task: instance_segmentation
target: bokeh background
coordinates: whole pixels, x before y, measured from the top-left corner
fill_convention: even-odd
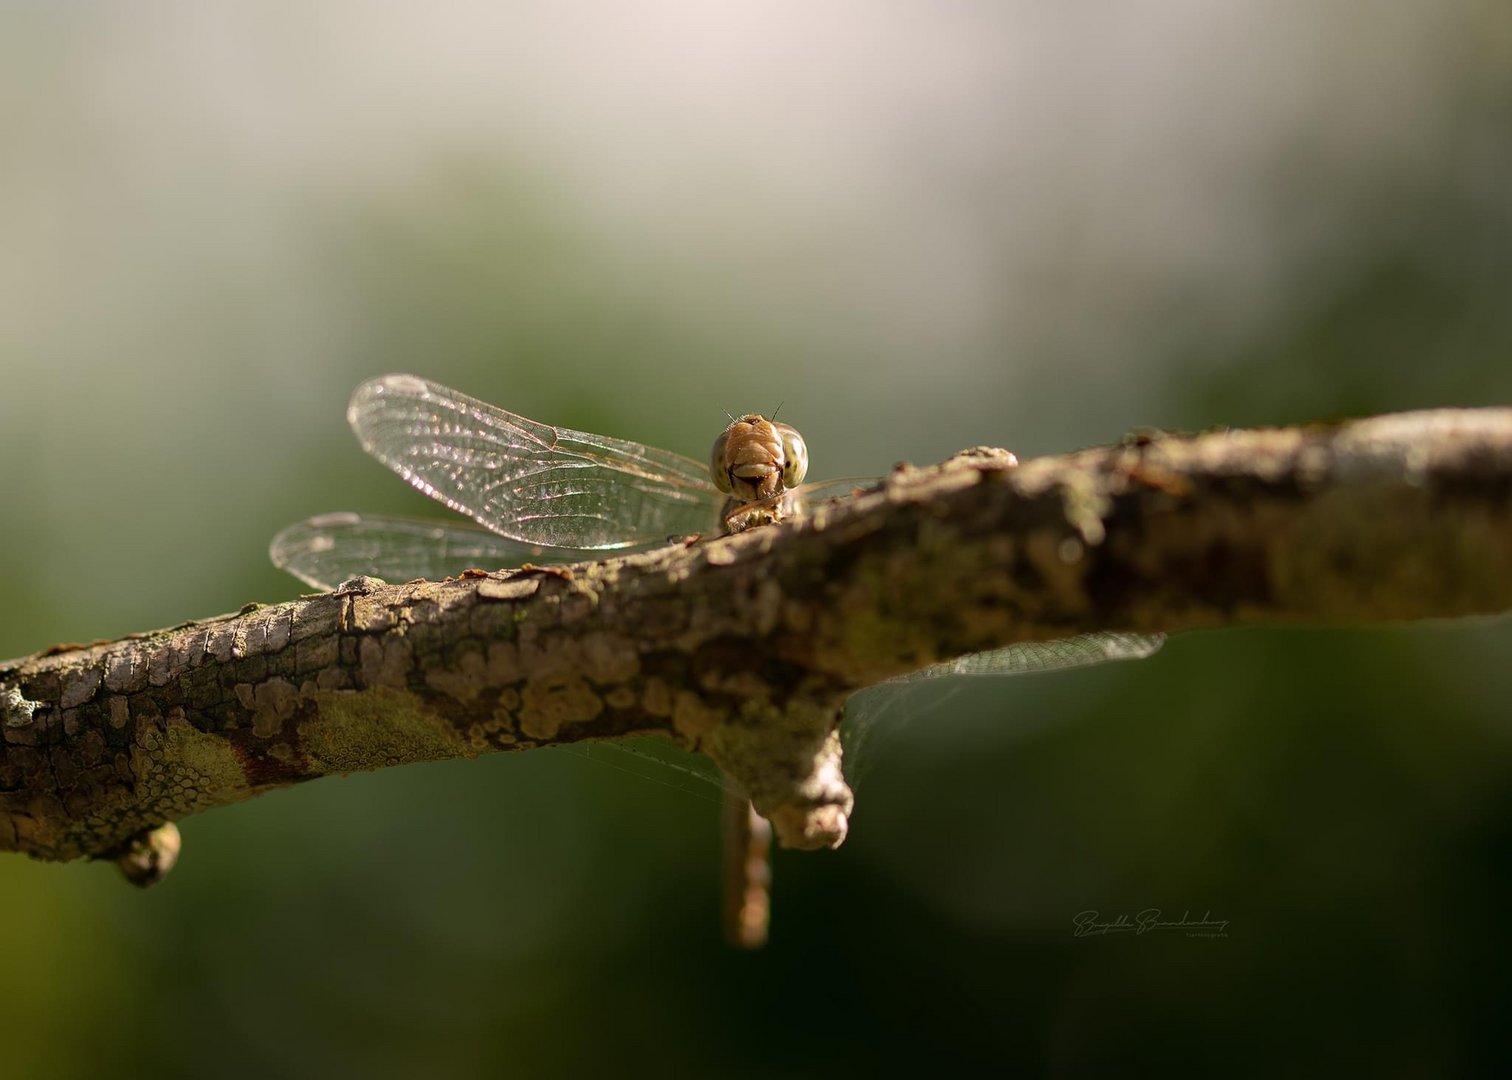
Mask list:
[[[298,594],[266,561],[267,539],[285,523],[324,510],[429,513],[422,499],[362,454],[342,422],[346,396],[362,377],[411,370],[531,416],[702,455],[726,411],[774,409],[807,434],[818,477],[868,474],[985,442],[1030,455],[1115,440],[1134,426],[1198,429],[1512,400],[1512,9],[1502,0],[1152,0],[1130,5],[654,0],[633,3],[307,0],[133,4],[5,0],[0,28],[0,657],[141,630]],[[852,838],[839,853],[779,856],[772,946],[753,956],[717,942],[717,810],[707,791],[545,751],[328,780],[187,820],[181,866],[154,892],[131,891],[107,868],[0,857],[0,1070],[7,1076],[467,1076],[588,1072],[818,1075],[959,1062],[1053,1076],[1189,1066],[1242,1075],[1345,1060],[1383,1076],[1489,1072],[1507,1053],[1504,992],[1512,828],[1509,626],[1488,622],[1393,629],[1276,629],[1180,636],[1149,662],[945,689],[870,732]],[[1227,920],[1227,938],[1074,938],[1074,917],[1153,909]]]

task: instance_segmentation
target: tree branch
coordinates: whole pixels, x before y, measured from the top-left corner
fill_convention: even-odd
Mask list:
[[[705,752],[740,783],[790,847],[834,846],[843,838],[852,799],[840,773],[836,727],[845,698],[857,688],[965,652],[1095,630],[1167,631],[1268,622],[1373,622],[1502,612],[1512,607],[1512,409],[1409,413],[1335,426],[1150,438],[1014,466],[1002,451],[969,451],[931,469],[899,468],[878,490],[817,510],[808,520],[602,562],[388,586],[365,578],[336,591],[86,647],[59,647],[0,667],[0,847],[54,860],[141,853],[152,827],[297,781],[412,762],[657,731]]]

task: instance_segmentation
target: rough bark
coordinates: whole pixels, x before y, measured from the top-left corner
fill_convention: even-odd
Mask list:
[[[852,799],[840,773],[836,726],[845,697],[859,687],[965,652],[1095,630],[1172,631],[1263,622],[1359,623],[1492,613],[1512,609],[1512,409],[1418,412],[1332,426],[1151,437],[1015,466],[1003,452],[967,451],[932,469],[898,469],[880,489],[818,510],[809,520],[602,562],[388,586],[365,578],[337,591],[89,646],[58,647],[0,666],[0,848],[49,859],[139,856],[156,826],[285,785],[331,774],[654,731],[707,753],[746,789],[788,847],[834,846],[843,838]]]

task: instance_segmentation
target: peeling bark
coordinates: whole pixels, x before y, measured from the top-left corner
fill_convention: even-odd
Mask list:
[[[808,520],[607,561],[396,585],[361,579],[333,592],[89,646],[62,646],[0,665],[0,847],[41,858],[122,857],[160,825],[278,787],[327,775],[589,739],[658,732],[708,754],[748,792],[787,847],[831,847],[843,840],[852,797],[841,775],[836,727],[844,701],[856,689],[962,653],[1095,630],[1169,631],[1267,622],[1357,623],[1494,613],[1512,609],[1512,409],[1410,413],[1333,426],[1144,438],[1013,467],[1001,451],[967,451],[932,469],[899,468],[881,488],[818,510]]]

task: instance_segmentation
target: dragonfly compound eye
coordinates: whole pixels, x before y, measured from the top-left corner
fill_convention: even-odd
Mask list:
[[[784,487],[793,488],[801,484],[807,472],[808,464],[808,456],[805,442],[795,429],[785,424],[773,424],[780,436],[784,457],[782,476]]]
[[[727,446],[731,429],[736,425],[732,425],[719,435],[713,445],[710,457],[710,475],[715,485],[722,493],[730,494],[733,490],[727,457]]]

